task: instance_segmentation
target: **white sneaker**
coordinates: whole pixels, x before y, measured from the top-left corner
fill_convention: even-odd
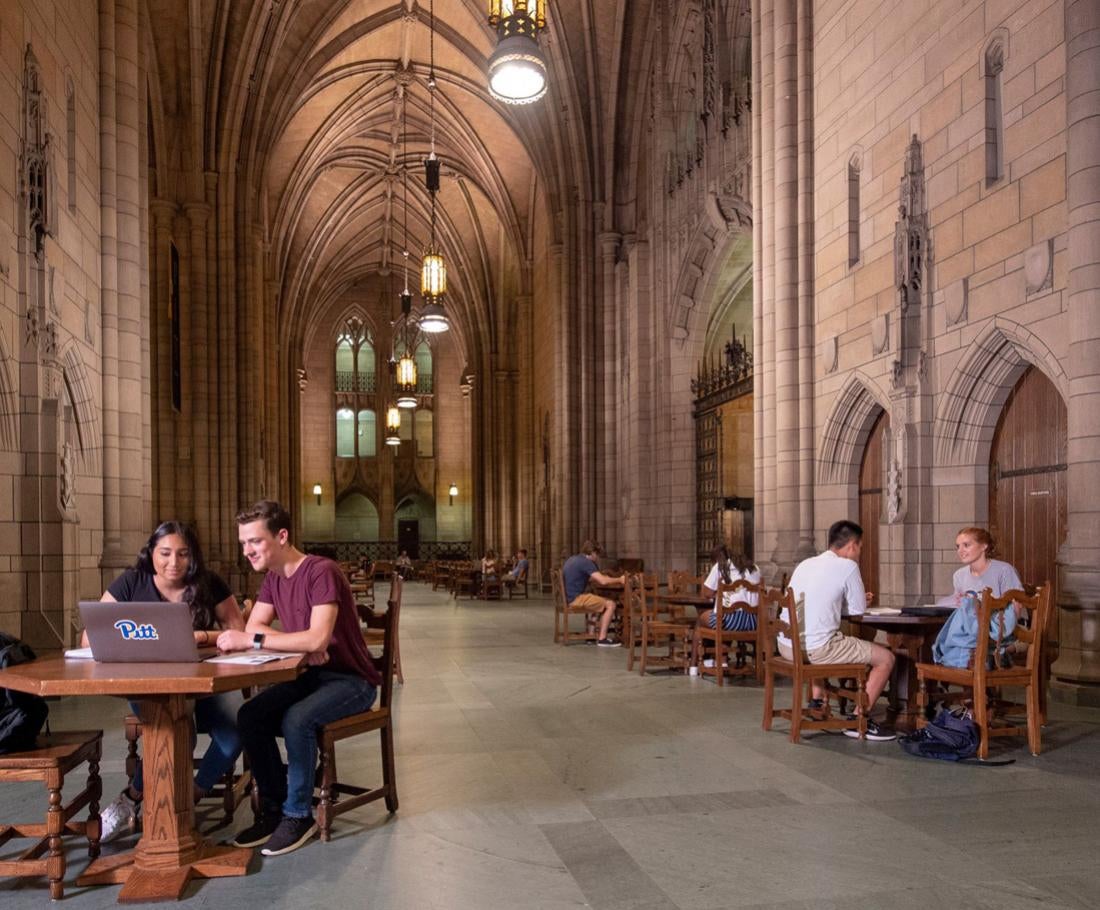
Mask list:
[[[125,789],[119,796],[101,811],[101,842],[109,842],[124,833],[134,832],[140,803],[129,797]]]
[[[712,668],[716,665],[714,659],[706,658],[703,662],[703,666],[707,668]],[[721,667],[728,668],[728,663],[724,660]]]

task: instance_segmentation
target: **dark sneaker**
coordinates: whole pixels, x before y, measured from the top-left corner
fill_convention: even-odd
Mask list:
[[[881,742],[896,740],[897,736],[895,732],[881,728],[874,720],[868,718],[867,722],[866,739],[870,741]],[[860,734],[858,728],[852,728],[843,730],[845,736],[853,738],[858,738]],[[853,715],[848,719],[858,723],[857,718]]]
[[[621,642],[606,638],[597,640],[597,646],[604,648],[617,648],[621,646]]]
[[[282,855],[293,851],[304,845],[317,831],[316,821],[310,816],[299,818],[283,816],[278,826],[261,851],[262,855],[269,856]]]
[[[807,708],[811,718],[816,721],[829,719],[830,715],[830,710],[828,705],[821,699],[816,699],[812,698],[808,701]]]
[[[279,813],[265,813],[256,818],[253,825],[237,834],[230,842],[233,846],[250,848],[259,846],[267,843],[279,826],[284,817]]]

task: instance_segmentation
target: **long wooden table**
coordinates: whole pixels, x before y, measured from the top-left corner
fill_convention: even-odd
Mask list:
[[[187,664],[105,663],[56,657],[36,660],[0,671],[0,687],[45,696],[115,695],[138,700],[143,725],[144,767],[143,834],[134,850],[94,860],[77,880],[78,886],[123,883],[118,899],[120,903],[180,899],[190,879],[245,875],[253,850],[212,845],[196,830],[193,811],[191,717],[188,698],[289,680],[297,676],[306,658],[293,657],[255,666],[202,663]]]
[[[846,617],[847,621],[858,627],[885,631],[888,646],[896,658],[888,692],[888,717],[899,730],[915,730],[919,712],[916,695],[918,688],[916,664],[920,662],[932,663],[932,646],[940,630],[947,621],[948,616],[910,615],[865,615]]]

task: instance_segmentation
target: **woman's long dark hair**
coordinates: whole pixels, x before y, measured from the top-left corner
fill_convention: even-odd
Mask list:
[[[156,528],[139,554],[134,568],[139,572],[155,575],[152,554],[161,540],[169,535],[179,535],[189,550],[189,565],[183,580],[186,586],[183,599],[190,607],[194,630],[207,630],[217,627],[217,621],[209,574],[205,566],[201,546],[196,533],[188,524],[178,521],[165,521]]]
[[[732,556],[728,547],[724,545],[719,545],[712,551],[711,558],[717,564],[723,584],[732,584],[732,578],[730,569],[734,567],[741,576],[745,576],[748,572],[757,570],[756,566],[743,552]]]

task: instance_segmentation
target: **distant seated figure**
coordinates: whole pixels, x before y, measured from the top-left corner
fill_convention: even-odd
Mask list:
[[[481,560],[481,564],[480,568],[483,576],[496,576],[496,554],[494,550],[488,549]]]
[[[735,558],[724,544],[712,551],[713,566],[704,583],[706,593],[716,597],[718,588],[722,584],[729,585],[740,579],[755,584],[760,584],[760,574],[756,565],[743,554],[738,554]],[[750,631],[756,629],[756,616],[752,613],[740,609],[723,615],[723,631]],[[757,605],[758,599],[756,593],[746,592],[739,594],[726,593],[723,606],[728,608],[738,601],[743,601],[752,606]],[[716,626],[716,611],[712,609],[701,614],[698,622],[712,629]]]
[[[411,577],[413,572],[413,564],[408,554],[407,550],[402,549],[396,561],[395,566],[396,571],[403,579],[407,579]]]
[[[521,580],[526,577],[529,565],[526,549],[520,548],[515,555],[515,562],[507,577],[513,582]]]
[[[990,588],[994,597],[1001,597],[1005,592],[1023,587],[1020,577],[1011,564],[992,558],[996,544],[987,530],[977,527],[968,527],[960,530],[956,538],[956,551],[962,567],[955,572],[953,578],[954,598],[960,604],[940,631],[933,646],[933,660],[940,665],[962,668],[968,667],[978,637],[978,606],[985,588]],[[999,629],[1000,617],[994,617],[990,631],[994,640],[999,636],[1002,642],[1009,641],[1018,619],[1014,605],[1004,611],[1004,629]],[[972,593],[975,598],[969,603],[963,605],[963,597]]]
[[[601,585],[618,585],[624,582],[624,576],[614,577],[605,575],[596,568],[598,561],[603,552],[598,542],[585,541],[579,554],[569,557],[562,568],[565,599],[570,606],[584,608],[588,614],[600,614],[597,645],[601,647],[619,647],[622,643],[608,638],[608,632],[615,610],[615,601],[585,591],[591,579]]]

